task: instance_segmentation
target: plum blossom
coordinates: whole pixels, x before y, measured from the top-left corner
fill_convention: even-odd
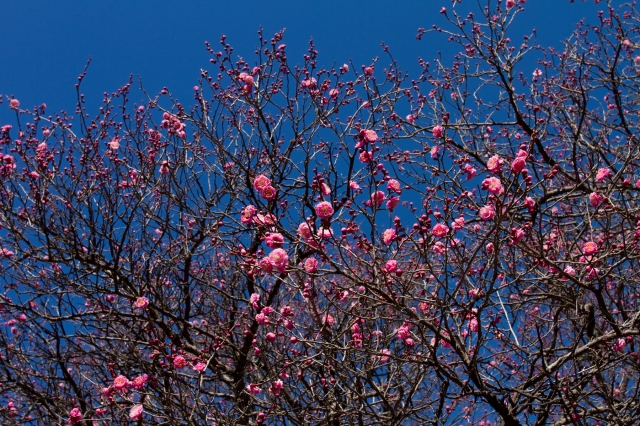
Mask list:
[[[598,247],[596,243],[592,241],[589,241],[583,245],[583,251],[585,255],[590,255],[594,254],[598,251]]]
[[[253,309],[257,311],[259,308],[260,295],[257,293],[252,293],[249,299],[249,303],[252,307]]]
[[[596,180],[597,182],[601,182],[611,175],[611,170],[608,168],[602,168],[597,171]]]
[[[484,206],[479,209],[479,214],[482,220],[488,221],[493,219],[495,216],[495,210],[493,206],[494,205],[489,204]]]
[[[501,157],[496,154],[496,155],[492,156],[487,162],[487,168],[490,172],[495,174],[500,173],[502,167],[504,163],[504,161]]]
[[[626,345],[626,340],[623,338],[619,338],[613,346],[612,349],[617,352],[623,352]]]
[[[377,141],[378,140],[378,136],[376,132],[372,130],[364,130],[360,132],[363,138],[366,142],[373,143]]]
[[[279,233],[269,233],[265,238],[265,244],[270,248],[281,248],[284,242],[284,237]]]
[[[594,207],[598,207],[602,202],[604,198],[600,194],[596,192],[592,192],[589,196],[589,201],[591,206]]]
[[[440,138],[443,134],[443,128],[441,125],[437,125],[433,127],[432,132],[433,136],[436,138]]]
[[[83,415],[79,408],[78,409],[77,407],[72,409],[69,413],[69,423],[72,424],[76,424],[82,421]]]
[[[135,308],[144,309],[149,305],[149,301],[148,298],[144,297],[138,297],[134,303]]]
[[[122,390],[126,388],[129,384],[129,380],[123,375],[119,375],[114,379],[113,386],[116,390]]]
[[[439,223],[433,227],[432,232],[433,235],[440,238],[446,236],[449,231],[449,229],[446,225]]]
[[[315,208],[315,211],[318,217],[322,219],[328,219],[333,215],[334,211],[333,207],[330,202],[325,201],[321,201],[323,202],[318,203]]]
[[[473,179],[476,175],[477,174],[477,170],[469,164],[465,164],[464,168],[463,166],[463,172],[464,170],[467,174],[466,179],[469,180]]]
[[[270,185],[268,185],[261,189],[263,190],[259,192],[261,196],[267,200],[271,200],[275,198],[277,193],[276,189]]]
[[[253,217],[257,214],[257,209],[256,207],[252,205],[248,205],[242,210],[241,215],[241,222],[246,225],[250,225],[253,221]]]
[[[269,255],[269,259],[275,268],[280,272],[284,272],[288,263],[288,253],[283,249],[279,248],[272,251]]]
[[[388,260],[385,265],[385,269],[386,271],[391,273],[397,270],[397,261],[395,260]]]
[[[515,173],[519,173],[523,171],[526,165],[526,154],[525,152],[525,156],[519,156],[515,158],[511,165],[511,170]]]
[[[498,195],[502,195],[504,192],[504,188],[499,178],[495,177],[490,177],[485,179],[482,183],[482,189],[487,190],[493,194]]]
[[[393,179],[390,179],[387,183],[387,190],[390,192],[395,192],[399,194],[403,193],[402,192],[402,189],[400,184],[397,180]]]
[[[311,229],[307,223],[303,222],[304,223],[300,223],[297,230],[297,234],[301,237],[307,239],[311,238],[312,234]]]
[[[186,361],[184,357],[180,355],[177,355],[173,360],[173,364],[176,369],[181,369],[185,367],[186,365]]]
[[[397,235],[396,231],[393,229],[388,229],[384,231],[382,238],[385,245],[389,245],[390,244],[396,239]]]
[[[266,175],[258,174],[254,180],[253,185],[255,190],[261,193],[262,193],[263,189],[271,185],[271,183],[270,179],[265,176]]]
[[[314,258],[310,257],[305,260],[304,264],[304,268],[307,273],[312,273],[316,271],[318,266],[318,260]]]
[[[141,390],[144,386],[148,379],[148,375],[147,374],[143,374],[139,376],[138,376],[128,383],[133,388],[137,390]]]
[[[141,404],[135,404],[130,410],[129,417],[134,420],[139,419],[141,419],[143,415],[143,405]]]
[[[272,383],[272,384],[269,389],[270,392],[274,394],[274,396],[279,397],[282,390],[284,388],[283,381],[279,379]]]
[[[269,257],[264,257],[266,258],[261,259],[259,263],[259,267],[264,271],[267,273],[271,273],[273,270],[273,264]]]
[[[379,207],[381,206],[385,199],[385,193],[381,191],[377,191],[372,194],[371,199],[372,203]]]
[[[334,325],[335,321],[335,319],[329,314],[327,314],[323,316],[322,321],[323,324],[329,327],[331,327]]]
[[[386,204],[387,209],[392,210],[399,204],[400,200],[400,198],[396,196],[393,196],[389,198]]]
[[[459,230],[463,228],[465,223],[465,221],[464,217],[460,217],[456,219],[455,219],[452,224],[452,228],[455,230]]]
[[[253,383],[249,383],[251,384],[247,385],[247,391],[252,394],[256,395],[260,393],[263,390],[255,384]]]

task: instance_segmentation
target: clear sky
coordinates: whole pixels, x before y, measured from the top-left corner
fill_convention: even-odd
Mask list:
[[[201,68],[213,69],[208,62],[209,56],[204,47],[204,40],[211,42],[215,49],[221,34],[226,34],[237,55],[250,60],[257,44],[256,32],[262,26],[269,37],[278,30],[286,27],[285,38],[290,62],[297,62],[307,48],[307,41],[312,37],[320,54],[320,65],[330,66],[334,62],[341,64],[352,58],[355,64],[369,64],[372,58],[383,54],[379,43],[386,42],[401,67],[410,71],[416,69],[418,56],[430,61],[440,49],[446,57],[455,53],[442,38],[427,36],[420,43],[415,36],[419,27],[430,28],[434,23],[442,24],[441,7],[451,8],[451,0],[380,0],[358,1],[343,0],[303,1],[282,0],[241,2],[192,0],[174,1],[158,0],[100,1],[78,0],[2,1],[2,29],[0,33],[0,92],[6,101],[0,106],[0,124],[14,123],[5,97],[12,95],[19,99],[23,109],[46,102],[49,113],[62,109],[73,112],[75,105],[75,83],[89,57],[93,59],[82,91],[87,97],[89,106],[99,105],[103,91],[112,92],[127,82],[130,73],[143,78],[145,88],[153,95],[165,85],[188,106]],[[527,0],[526,11],[517,21],[517,29],[525,33],[536,27],[540,45],[559,45],[560,40],[570,35],[575,23],[584,16],[595,23],[597,11],[607,8],[605,2],[558,0]],[[130,96],[135,102],[143,99],[139,92]],[[463,0],[464,6],[476,5],[476,0]]]

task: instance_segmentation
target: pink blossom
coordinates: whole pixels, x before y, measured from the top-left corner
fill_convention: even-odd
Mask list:
[[[301,237],[307,239],[311,238],[312,232],[311,234],[311,230],[309,226],[306,222],[302,222],[304,223],[300,223],[297,229],[297,234]]]
[[[257,214],[257,210],[255,206],[251,205],[248,205],[242,210],[241,215],[241,222],[246,225],[250,225],[253,221],[253,217]]]
[[[499,178],[495,177],[490,177],[483,180],[482,185],[482,189],[488,190],[491,194],[500,195],[504,193],[504,188]]]
[[[147,374],[143,374],[139,376],[138,376],[132,380],[129,384],[131,387],[137,390],[141,390],[144,386],[147,380],[148,380],[148,376]]]
[[[386,271],[391,273],[397,270],[397,261],[395,260],[390,260],[386,262],[385,267]]]
[[[437,145],[433,147],[432,147],[430,151],[430,155],[432,159],[436,159],[438,156],[439,151],[441,146]]]
[[[491,172],[495,174],[500,173],[503,163],[504,165],[504,160],[499,156],[498,155],[494,155],[488,160],[487,165],[487,169]]]
[[[594,254],[598,251],[598,247],[596,243],[592,241],[588,241],[590,242],[585,243],[583,247],[583,251],[585,255],[590,255]]]
[[[465,164],[465,165],[463,168],[463,169],[467,174],[466,179],[469,180],[473,179],[476,175],[477,174],[477,170],[469,164]]]
[[[141,419],[143,415],[143,405],[141,404],[135,404],[130,410],[129,417],[134,420],[139,419]]]
[[[379,207],[381,206],[385,199],[385,193],[381,191],[377,191],[372,194],[371,199],[372,203]]]
[[[312,273],[316,271],[318,266],[318,260],[310,257],[305,260],[304,264],[304,268],[307,273]]]
[[[617,352],[623,352],[626,345],[626,340],[623,338],[619,338],[613,346],[612,349]]]
[[[477,289],[473,288],[468,291],[469,295],[472,299],[476,299],[480,297],[482,295],[482,291],[481,289]]]
[[[440,138],[443,134],[443,128],[441,125],[437,125],[433,127],[432,132],[433,136],[436,138]]]
[[[333,89],[329,91],[329,96],[334,99],[338,97],[340,93],[341,92],[337,89]]]
[[[333,230],[330,228],[320,226],[317,231],[317,236],[320,238],[329,238],[333,236]]]
[[[576,270],[571,266],[566,266],[564,270],[565,273],[571,276],[575,276],[576,274]]]
[[[329,327],[331,327],[334,325],[335,321],[335,319],[329,314],[327,314],[323,316],[322,321],[323,324]]]
[[[252,293],[249,299],[249,303],[252,307],[253,309],[257,311],[259,308],[260,295],[257,293]]]
[[[78,423],[82,420],[83,416],[83,415],[79,408],[78,409],[77,407],[72,409],[69,413],[69,423],[73,424],[77,424]]]
[[[386,204],[387,209],[392,210],[399,204],[400,200],[400,198],[396,196],[391,196],[388,200]]]
[[[383,349],[382,348],[381,353],[384,354],[384,355],[380,357],[380,361],[383,362],[383,363],[388,361],[389,359],[390,351],[387,349]]]
[[[200,361],[193,366],[193,370],[195,371],[202,372],[206,369],[206,364]]]
[[[264,257],[266,258],[262,258],[259,262],[259,266],[261,269],[267,273],[271,273],[273,270],[273,264],[269,257]]]
[[[316,85],[317,81],[315,78],[311,77],[306,79],[301,82],[301,86],[304,88],[314,88]]]
[[[273,396],[279,397],[282,390],[284,386],[282,380],[276,380],[270,387],[269,391],[275,395]]]
[[[318,217],[322,219],[328,219],[333,215],[334,211],[333,207],[330,202],[325,201],[321,201],[323,202],[318,203],[315,208],[315,211]]]
[[[256,395],[260,393],[263,390],[256,385],[257,384],[251,383],[247,386],[247,391],[252,394]]]
[[[372,130],[365,130],[361,133],[364,140],[370,143],[374,143],[378,140],[378,136],[376,132]]]
[[[529,212],[532,213],[535,211],[535,201],[530,197],[526,197],[525,200],[524,204],[528,209]]]
[[[254,220],[256,224],[261,225],[265,225],[269,226],[274,224],[277,223],[277,219],[275,215],[274,215],[270,213],[264,215],[262,214],[257,214]]]
[[[267,200],[271,200],[275,198],[277,193],[276,189],[270,185],[267,186],[266,186],[260,191],[260,195]]]
[[[446,246],[441,242],[439,241],[435,243],[432,249],[436,254],[442,254],[446,253]]]
[[[284,237],[279,233],[270,233],[266,236],[265,241],[266,245],[270,248],[279,248],[283,245],[284,241]]]
[[[493,206],[494,205],[485,205],[479,209],[479,214],[481,218],[482,219],[486,221],[492,220],[495,216],[495,210]]]
[[[324,183],[322,183],[320,187],[320,189],[321,193],[325,196],[329,196],[331,193],[331,189],[328,184]]]
[[[439,223],[433,227],[432,232],[433,235],[440,238],[446,236],[449,231],[449,229],[446,225]]]
[[[611,173],[610,169],[606,168],[602,168],[597,171],[596,180],[596,181],[600,182],[604,181],[607,177],[611,175]]]
[[[254,180],[253,185],[255,190],[261,193],[264,188],[271,185],[271,182],[269,178],[268,178],[264,175],[261,174],[256,176]]]
[[[261,312],[262,313],[257,314],[255,317],[256,322],[260,325],[266,325],[270,324],[270,321],[267,315],[266,314]]]
[[[596,192],[594,192],[589,195],[589,201],[592,207],[598,207],[602,202],[604,198],[598,193]]]
[[[490,254],[493,253],[494,248],[494,244],[493,243],[489,243],[485,246],[485,250]]]
[[[160,167],[159,171],[161,175],[167,175],[169,172],[169,165],[168,161],[162,161],[160,165]]]
[[[149,300],[145,297],[138,297],[134,303],[135,308],[144,309],[148,306],[149,302]]]
[[[108,143],[108,144],[111,150],[115,151],[118,150],[118,149],[120,145],[118,138],[117,137],[113,139]]]
[[[11,99],[9,103],[10,104],[10,108],[15,109],[17,109],[19,107],[20,103],[17,99]]]
[[[280,272],[284,272],[288,263],[288,253],[283,249],[279,248],[272,251],[269,255],[269,259],[275,268]]]
[[[352,180],[350,181],[349,182],[349,186],[352,190],[356,191],[360,189],[360,187],[358,183]]]
[[[455,230],[459,230],[463,228],[465,223],[465,221],[464,217],[460,217],[456,219],[455,219],[452,224],[452,228]]]
[[[176,369],[181,369],[185,367],[186,365],[186,361],[184,357],[180,355],[177,355],[173,360],[173,364]]]
[[[526,157],[518,157],[512,162],[511,166],[511,170],[515,173],[519,173],[523,171],[526,165]]]
[[[512,234],[513,242],[516,244],[520,242],[524,237],[525,235],[525,231],[519,228],[513,228],[511,234]]]
[[[506,0],[506,7],[509,9],[515,6],[515,0]]]
[[[391,243],[396,239],[397,235],[396,231],[393,229],[388,229],[384,231],[383,236],[382,238],[385,245],[389,245]]]
[[[400,184],[397,180],[393,179],[390,179],[387,183],[387,190],[390,192],[395,192],[399,194],[403,193],[402,192],[402,189]]]
[[[478,330],[478,321],[476,318],[472,318],[469,322],[469,329],[473,332],[477,332]]]
[[[362,151],[359,155],[359,160],[363,163],[367,163],[371,161],[372,161],[372,153],[367,151]]]
[[[129,384],[129,380],[124,376],[120,375],[115,378],[113,383],[113,387],[118,390],[122,390],[126,388]]]
[[[271,343],[275,342],[276,338],[276,337],[275,333],[271,332],[270,332],[265,335],[266,340]]]

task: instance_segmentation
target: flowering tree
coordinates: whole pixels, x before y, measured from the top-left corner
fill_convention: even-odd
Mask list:
[[[640,166],[638,77],[640,70],[638,14],[633,7],[604,9],[593,24],[581,24],[563,49],[536,50],[533,35],[513,42],[510,28],[524,8],[523,1],[506,0],[473,13],[441,9],[450,25],[418,33],[441,32],[461,49],[452,61],[421,62],[422,74],[411,78],[389,57],[364,66],[321,67],[313,44],[297,66],[290,61],[280,33],[264,39],[252,60],[237,60],[223,36],[220,53],[208,44],[213,70],[203,71],[190,108],[176,101],[166,89],[139,105],[130,104],[131,82],[105,98],[96,116],[85,109],[79,81],[76,115],[46,115],[45,106],[25,110],[14,97],[5,101],[16,113],[16,123],[1,127],[0,262],[4,290],[0,296],[0,416],[3,424],[151,424],[155,425],[316,424],[469,424],[490,425],[633,424],[639,417],[640,268]]]

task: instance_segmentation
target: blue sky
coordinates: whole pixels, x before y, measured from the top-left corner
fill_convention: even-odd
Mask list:
[[[284,27],[290,62],[296,62],[308,47],[308,39],[314,38],[322,65],[341,64],[351,59],[357,64],[368,64],[375,56],[383,56],[380,44],[384,40],[403,69],[416,70],[418,55],[430,61],[439,49],[448,57],[456,52],[441,38],[428,36],[420,42],[415,39],[418,27],[430,28],[434,23],[444,23],[439,11],[442,6],[451,7],[451,0],[393,1],[341,1],[303,2],[290,0],[229,2],[225,1],[167,1],[163,0],[107,1],[68,0],[62,1],[38,1],[2,2],[3,27],[0,39],[0,91],[6,101],[0,106],[0,124],[13,123],[6,99],[12,95],[19,99],[23,109],[46,102],[49,113],[62,109],[73,112],[75,105],[75,83],[89,57],[93,59],[82,91],[87,97],[89,106],[98,106],[103,92],[111,92],[126,83],[130,73],[141,76],[148,93],[155,94],[165,85],[188,106],[201,68],[214,69],[208,63],[209,56],[204,47],[204,40],[210,41],[215,49],[221,34],[226,34],[237,55],[249,60],[257,44],[256,31],[262,26],[268,36]],[[525,33],[536,26],[540,45],[558,45],[560,40],[568,36],[579,19],[585,17],[595,23],[597,10],[605,9],[604,1],[595,6],[593,1],[571,3],[567,0],[528,0],[525,12],[517,21],[517,29]],[[131,95],[134,102],[143,99],[140,92]],[[475,0],[464,0],[465,6],[477,5]]]

